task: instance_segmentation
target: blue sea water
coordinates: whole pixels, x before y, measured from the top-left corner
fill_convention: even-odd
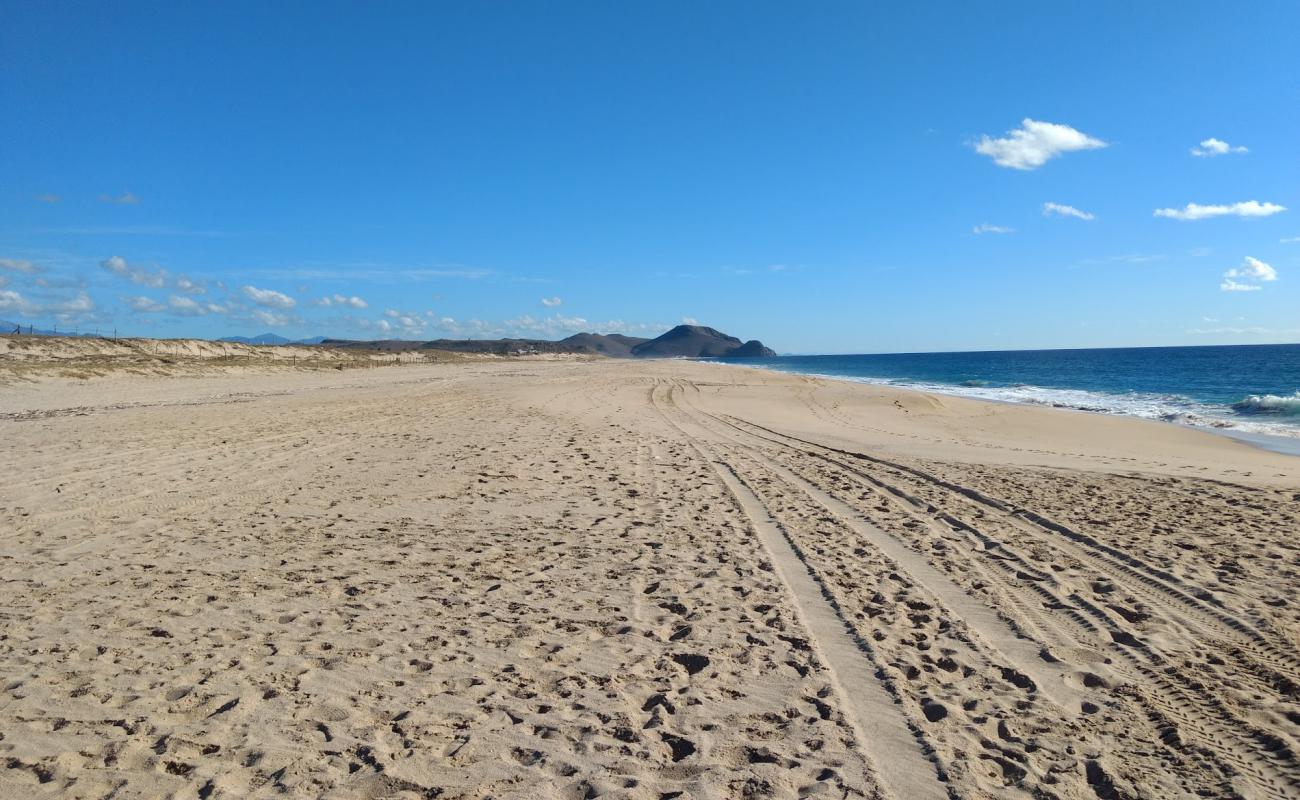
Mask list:
[[[992,400],[1043,405],[1148,418],[1256,437],[1281,437],[1292,440],[1285,449],[1293,452],[1300,437],[1300,344],[929,353],[906,354],[785,356],[743,361],[745,365],[790,372],[889,385]]]

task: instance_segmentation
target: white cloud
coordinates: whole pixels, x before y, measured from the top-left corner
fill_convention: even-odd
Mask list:
[[[160,288],[166,285],[168,278],[166,270],[160,269],[154,270],[129,264],[126,260],[119,256],[112,256],[99,263],[101,267],[119,277],[129,280],[133,283],[153,288]]]
[[[175,282],[175,287],[180,291],[195,294],[202,294],[206,292],[206,286],[185,276],[178,276]]]
[[[61,314],[73,314],[94,311],[95,305],[93,301],[86,292],[81,291],[71,300],[65,301],[47,306],[47,308],[51,309]]]
[[[1221,216],[1236,216],[1246,218],[1268,216],[1286,211],[1286,207],[1272,203],[1252,200],[1224,205],[1203,205],[1189,202],[1183,209],[1163,208],[1154,210],[1154,216],[1187,221],[1192,221]]]
[[[986,234],[1006,234],[1015,233],[1013,228],[984,223],[973,227],[972,232],[977,235]]]
[[[1212,157],[1232,153],[1245,153],[1249,152],[1248,148],[1241,146],[1233,146],[1226,142],[1212,137],[1200,142],[1199,146],[1191,148],[1191,154],[1198,157]]]
[[[1257,291],[1263,288],[1259,283],[1275,281],[1278,277],[1275,268],[1269,264],[1253,257],[1247,256],[1240,267],[1230,269],[1224,273],[1224,279],[1220,286],[1221,291],[1234,291],[1238,292]]]
[[[556,307],[562,304],[562,299],[557,296],[553,297],[540,299],[543,306],[550,307]]]
[[[164,305],[150,298],[142,296],[137,296],[125,299],[128,306],[134,311],[144,313],[156,313],[165,310]]]
[[[621,320],[591,321],[581,317],[556,314],[549,317],[537,317],[526,315],[501,321],[489,321],[477,319],[459,320],[449,317],[443,317],[432,320],[426,338],[435,338],[439,335],[449,338],[466,338],[477,339],[510,337],[521,338],[558,339],[579,332],[591,331],[603,333],[620,333],[629,335],[656,336],[671,326],[660,323],[634,323]],[[389,321],[381,319],[376,322],[361,321],[361,327],[384,330],[383,323]],[[390,323],[390,330],[395,327]]]
[[[39,269],[32,262],[25,260],[4,258],[0,258],[0,269],[8,270],[28,274],[38,273]]]
[[[61,321],[72,321],[83,320],[93,315],[95,308],[94,301],[82,290],[71,298],[42,304],[33,302],[16,291],[10,290],[0,290],[0,311],[15,311],[22,315],[33,317],[42,317],[53,316]]]
[[[271,308],[287,309],[295,306],[296,302],[293,298],[274,290],[257,288],[247,284],[243,289],[244,294],[255,304]],[[268,322],[267,324],[287,324],[283,322],[275,323]]]
[[[435,322],[432,318],[434,312],[402,311],[395,309],[386,309],[383,317],[376,319],[352,319],[351,323],[365,330],[373,330],[385,336],[394,335],[401,338],[411,339],[428,338],[425,335],[431,322]],[[454,320],[443,320],[454,324]]]
[[[1251,279],[1261,281],[1272,281],[1277,280],[1277,272],[1271,265],[1253,257],[1247,256],[1241,267],[1232,269],[1225,273],[1225,277]]]
[[[277,313],[267,310],[259,309],[255,309],[252,313],[253,318],[268,326],[275,327],[281,327],[289,324],[290,318],[286,315]]]
[[[363,299],[357,296],[347,296],[340,294],[336,294],[331,297],[324,297],[311,301],[310,304],[319,307],[323,307],[327,308],[332,306],[349,307],[357,309],[364,309],[368,307],[368,303]]]
[[[125,259],[119,256],[112,256],[99,263],[101,267],[121,277],[129,277],[130,273],[130,269]]]
[[[697,319],[693,317],[681,317],[681,324],[690,325],[700,325]]]
[[[1043,206],[1043,216],[1055,215],[1073,217],[1083,220],[1095,220],[1095,215],[1089,212],[1084,211],[1069,205],[1060,204],[1053,202],[1046,202]]]
[[[140,203],[140,199],[132,193],[128,191],[120,195],[113,196],[102,194],[98,197],[101,202],[125,205],[132,205]]]
[[[973,146],[977,153],[988,156],[999,166],[1022,170],[1036,169],[1051,159],[1067,152],[1105,148],[1107,143],[1083,133],[1067,125],[1037,121],[1026,118],[1019,129],[1008,131],[1006,137],[996,139],[985,135]]]
[[[1300,243],[1300,236],[1295,237],[1282,238],[1278,241],[1281,243]]]
[[[11,309],[30,317],[47,317],[52,316],[60,321],[76,322],[94,318],[95,303],[83,290],[72,298],[43,303],[33,302],[14,291],[2,291],[0,295],[0,309]]]
[[[169,299],[169,305],[175,313],[186,316],[197,316],[206,314],[208,311],[207,307],[188,297],[173,295]]]

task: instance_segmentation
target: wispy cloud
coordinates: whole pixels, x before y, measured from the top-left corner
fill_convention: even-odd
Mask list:
[[[287,309],[292,308],[296,305],[296,301],[289,296],[275,290],[258,288],[247,284],[243,289],[244,295],[255,304],[269,308]]]
[[[129,280],[133,283],[154,288],[160,288],[167,284],[168,276],[166,270],[160,269],[152,269],[131,265],[123,258],[119,256],[112,256],[99,263],[101,267],[107,271],[119,277]]]
[[[263,309],[257,309],[252,311],[252,318],[266,326],[273,327],[283,327],[288,325],[294,320],[291,316],[284,314]]]
[[[1054,215],[1078,218],[1082,220],[1095,220],[1095,215],[1072,206],[1053,202],[1046,202],[1043,206],[1043,216],[1050,216]]]
[[[632,335],[650,333],[659,334],[667,327],[657,323],[634,323],[621,320],[592,321],[579,316],[567,316],[556,314],[549,317],[534,318],[530,314],[506,320],[498,325],[503,335],[515,335],[542,338],[553,338],[562,337],[581,332],[618,333]]]
[[[369,282],[386,283],[411,282],[445,279],[480,280],[499,275],[495,270],[454,266],[422,268],[393,267],[377,264],[362,264],[350,265],[336,265],[262,269],[245,271],[240,274],[276,280],[295,280]]]
[[[208,308],[207,304],[202,304],[192,298],[178,295],[171,295],[169,299],[168,304],[172,312],[184,316],[201,316],[208,314]]]
[[[1243,154],[1249,152],[1248,148],[1241,146],[1233,146],[1226,142],[1212,137],[1200,142],[1198,146],[1191,148],[1191,155],[1199,157],[1211,157],[1229,154]]]
[[[1033,170],[1064,153],[1102,148],[1108,146],[1106,142],[1083,133],[1068,125],[1038,121],[1026,117],[1022,122],[1021,127],[1007,132],[1005,137],[995,139],[985,134],[974,146],[975,152],[989,157],[999,166],[1021,170]]]
[[[1106,257],[1096,257],[1080,259],[1076,264],[1080,266],[1101,266],[1119,264],[1144,265],[1168,260],[1167,254],[1151,253],[1125,253]]]
[[[1245,218],[1265,217],[1286,211],[1286,207],[1269,202],[1262,203],[1254,200],[1229,204],[1205,205],[1190,202],[1183,209],[1169,208],[1162,208],[1154,210],[1154,216],[1186,221],[1192,221],[1222,216],[1235,216]]]
[[[1254,326],[1246,326],[1236,327],[1227,326],[1223,327],[1189,329],[1184,332],[1190,335],[1245,335],[1268,336],[1287,336],[1300,334],[1300,328],[1289,328],[1283,329]]]
[[[784,264],[771,264],[764,267],[758,268],[736,267],[726,266],[722,268],[722,271],[730,275],[739,276],[746,276],[762,274],[782,273],[795,269],[802,269],[802,267],[794,267]]]
[[[177,290],[191,294],[202,294],[206,293],[207,289],[204,283],[193,280],[183,275],[177,277],[174,284]]]
[[[1232,268],[1225,272],[1220,287],[1221,291],[1239,292],[1258,291],[1263,288],[1259,283],[1275,281],[1279,278],[1276,269],[1271,265],[1256,258],[1247,256],[1240,267]]]
[[[39,272],[41,269],[28,260],[17,259],[0,258],[0,270],[6,270],[19,273],[32,274]]]
[[[135,296],[122,299],[131,310],[141,313],[156,313],[164,311],[166,307],[160,302],[144,296]]]
[[[59,195],[51,193],[44,193],[35,196],[35,199],[39,202],[51,204],[59,203],[63,197]]]
[[[1295,237],[1289,237],[1280,239],[1279,242],[1284,244],[1289,243],[1300,243],[1300,236]]]
[[[971,232],[977,235],[990,234],[1010,234],[1015,232],[1015,229],[1013,228],[986,223],[982,223],[973,227]]]
[[[540,300],[543,306],[550,307],[558,307],[563,303],[562,298],[556,296],[547,298],[545,297]]]
[[[115,195],[101,194],[98,199],[102,202],[123,205],[134,205],[140,203],[140,198],[128,191],[120,195]]]
[[[15,290],[0,290],[0,311],[10,312],[29,317],[53,317],[60,321],[77,321],[90,318],[96,309],[93,299],[83,290],[70,297],[57,298],[44,302],[33,301]]]
[[[137,225],[133,226],[82,226],[47,228],[36,229],[34,233],[55,235],[94,236],[98,235],[107,236],[149,236],[174,237],[216,238],[230,236],[227,232],[212,230],[202,230],[179,227],[151,225]]]

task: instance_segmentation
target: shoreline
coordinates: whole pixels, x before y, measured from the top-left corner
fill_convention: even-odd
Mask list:
[[[1266,451],[1289,456],[1300,457],[1300,426],[1295,426],[1296,436],[1276,435],[1251,431],[1236,430],[1229,426],[1201,425],[1102,409],[1075,407],[1064,404],[1029,402],[1000,398],[974,396],[954,390],[946,391],[939,385],[934,388],[885,383],[868,379],[829,374],[776,369],[765,365],[750,365],[719,360],[699,359],[699,363],[715,363],[746,369],[760,370],[777,375],[792,375],[833,381],[853,385],[869,386],[904,392],[941,395],[969,401],[1020,407],[1041,408],[1107,417],[1131,419],[1171,426],[1178,429],[1197,431],[1223,436]],[[1053,387],[1031,387],[1054,391]]]

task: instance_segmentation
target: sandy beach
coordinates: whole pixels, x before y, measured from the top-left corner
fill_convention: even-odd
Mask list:
[[[0,796],[91,798],[381,797],[506,798],[1283,798],[1300,796],[1300,460],[1208,433],[1128,418],[982,402],[688,361],[473,359],[369,368],[335,363],[198,366],[182,363],[82,375],[30,368],[0,384],[0,621]]]

